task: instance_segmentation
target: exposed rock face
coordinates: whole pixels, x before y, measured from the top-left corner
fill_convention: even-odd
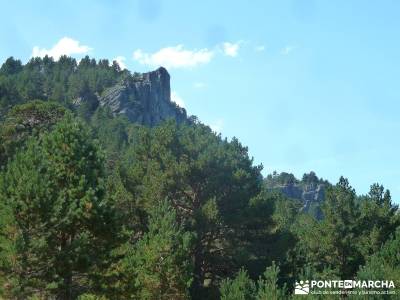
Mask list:
[[[318,211],[314,212],[317,218],[322,218],[320,207],[325,198],[325,188],[326,188],[325,184],[306,184],[308,185],[291,183],[284,185],[276,186],[276,188],[280,190],[287,197],[300,200],[303,204],[302,211],[309,212],[313,209]]]
[[[321,202],[324,200],[325,190],[325,186],[321,184],[315,185],[313,184],[304,186],[300,185],[290,184],[291,185],[281,186],[280,188],[282,192],[288,197],[301,200],[304,204],[304,208],[305,207],[309,206],[310,202]]]
[[[319,219],[323,218],[321,206],[325,198],[325,189],[331,185],[328,181],[318,177],[313,171],[303,174],[302,179],[298,179],[291,173],[284,172],[278,173],[275,171],[271,174],[267,175],[264,181],[267,188],[271,190],[277,190],[287,197],[293,199],[299,200],[302,204],[301,211],[309,213]]]
[[[133,122],[148,126],[155,126],[167,119],[173,118],[179,123],[184,122],[187,118],[185,109],[178,107],[175,103],[171,102],[170,77],[166,69],[162,67],[154,71],[138,75],[134,78],[127,78],[122,82],[106,90],[99,98],[99,104],[102,106],[108,106],[114,114],[121,114],[126,115],[129,120]]]

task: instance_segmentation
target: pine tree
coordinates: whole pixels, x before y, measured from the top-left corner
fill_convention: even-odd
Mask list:
[[[262,183],[259,166],[253,166],[252,161],[248,156],[247,149],[235,139],[229,142],[214,135],[208,127],[197,123],[190,126],[168,122],[163,125],[150,130],[141,128],[132,138],[132,146],[128,149],[120,170],[126,182],[125,187],[133,197],[134,201],[131,206],[146,212],[155,204],[154,199],[168,198],[176,211],[180,222],[186,230],[195,232],[196,236],[193,253],[195,275],[192,291],[193,298],[209,297],[209,293],[216,292],[221,277],[234,274],[250,257],[250,253],[245,249],[249,244],[247,237],[248,230],[247,221],[251,220],[250,211],[257,211],[256,207],[251,207],[250,200],[259,194]]]
[[[169,205],[167,201],[163,201],[152,210],[150,216],[148,230],[140,240],[135,245],[131,246],[123,262],[123,273],[126,278],[129,288],[129,292],[135,295],[137,299],[163,299],[167,300],[172,299],[189,299],[189,291],[192,281],[193,264],[190,255],[191,243],[194,237],[188,232],[184,232],[180,225],[176,222],[176,215],[174,211]]]
[[[348,279],[355,275],[358,268],[359,264],[363,262],[363,258],[358,246],[361,235],[361,229],[359,225],[360,213],[356,201],[356,195],[354,190],[350,185],[347,179],[341,177],[335,186],[328,188],[325,201],[322,210],[325,218],[320,222],[307,218],[301,218],[302,222],[298,224],[296,231],[298,235],[298,242],[295,252],[297,252],[294,265],[299,264],[299,260],[303,261],[302,263],[310,266],[323,276],[328,272],[332,276],[337,276],[343,279]]]
[[[357,241],[360,229],[358,225],[359,211],[356,205],[356,195],[354,190],[350,185],[347,179],[341,177],[335,187],[328,191],[323,209],[324,219],[321,225],[321,237],[324,241],[321,241],[321,250],[325,251],[326,259],[321,261],[329,267],[333,269],[337,269],[338,275],[343,279],[351,278],[357,270],[358,266],[362,261],[362,257],[357,248]]]
[[[266,300],[270,299],[283,300],[288,298],[286,286],[281,289],[278,285],[278,281],[280,270],[280,268],[273,263],[270,267],[267,267],[262,277],[259,278],[257,286],[258,286],[258,290],[256,296],[256,300]]]
[[[388,190],[385,191],[383,186],[376,183],[371,186],[369,194],[361,199],[360,204],[361,215],[360,218],[360,227],[362,230],[362,236],[359,247],[365,259],[367,259],[374,253],[380,250],[381,246],[389,239],[391,235],[395,233],[396,229],[400,224],[400,217],[397,212],[398,210],[398,206],[392,204],[390,193]]]
[[[52,132],[38,140],[30,139],[26,149],[19,152],[0,179],[0,203],[9,212],[7,226],[1,228],[1,248],[2,274],[7,278],[3,294],[23,298],[34,295],[47,298],[53,295],[63,299],[73,299],[82,288],[90,288],[91,278],[96,266],[100,267],[104,260],[107,247],[111,244],[113,225],[113,207],[104,200],[103,173],[103,159],[96,145],[91,141],[88,133],[82,125],[71,118],[67,118],[58,124]]]
[[[226,279],[221,282],[220,291],[221,296],[220,300],[251,300],[256,299],[256,286],[254,282],[250,279],[246,271],[241,268],[234,279]]]
[[[226,279],[221,282],[220,289],[220,299],[223,300],[279,300],[290,299],[285,285],[282,289],[278,285],[278,278],[280,270],[278,266],[273,262],[271,266],[267,267],[262,276],[260,276],[257,282],[252,281],[244,269],[241,268],[234,279]]]
[[[399,285],[400,287],[400,251],[399,253],[400,245],[400,227],[383,246],[380,250],[371,255],[368,259],[365,265],[361,267],[357,274],[357,279],[362,280],[393,280],[396,288],[396,294],[400,293]],[[395,295],[380,295],[374,296],[370,295],[368,299],[394,299]]]
[[[10,110],[4,121],[0,126],[0,166],[6,164],[7,160],[11,160],[18,149],[24,146],[29,137],[39,138],[39,136],[51,130],[57,122],[61,120],[66,115],[70,115],[70,112],[58,104],[50,102],[36,101],[32,101],[25,104],[19,105]]]

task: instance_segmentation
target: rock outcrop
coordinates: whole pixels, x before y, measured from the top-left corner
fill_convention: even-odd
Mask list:
[[[165,68],[161,67],[154,71],[133,76],[128,77],[120,83],[106,90],[99,98],[99,104],[104,107],[109,107],[114,115],[122,114],[126,116],[130,121],[148,126],[153,126],[157,125],[163,121],[171,118],[176,120],[179,123],[184,122],[187,118],[185,109],[181,108],[171,101],[170,80],[170,76]]]
[[[303,204],[302,211],[310,211],[312,207],[320,206],[325,198],[325,184],[298,184],[290,183],[290,184],[278,186],[274,187],[281,191],[287,197],[300,200]]]
[[[329,182],[317,177],[315,173],[312,171],[303,175],[302,180],[298,180],[293,174],[284,172],[279,174],[275,172],[267,176],[265,180],[266,187],[271,190],[275,190],[279,191],[284,195],[289,198],[298,200],[302,204],[301,211],[310,213],[319,219],[323,218],[321,206],[325,198],[325,190],[330,184]]]

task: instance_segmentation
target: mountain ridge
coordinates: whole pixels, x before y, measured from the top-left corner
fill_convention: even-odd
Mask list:
[[[98,107],[109,108],[113,115],[125,115],[130,122],[152,127],[168,119],[175,119],[179,124],[188,120],[186,110],[171,101],[170,76],[167,70],[162,67],[146,73],[132,73],[127,70],[122,70],[115,61],[111,63],[105,59],[96,60],[86,57],[77,62],[74,58],[63,56],[56,62],[50,57],[46,56],[42,58],[38,57],[31,58],[29,62],[23,65],[20,60],[9,57],[0,68],[0,112],[0,117],[4,117],[10,109],[16,105],[35,100],[54,101],[76,112],[85,119],[89,119]]]
[[[126,116],[129,121],[149,126],[154,126],[169,118],[174,118],[179,124],[188,118],[187,117],[185,109],[178,106],[171,101],[170,80],[170,76],[168,72],[165,68],[161,67],[153,71],[136,75],[136,81],[130,77],[126,78],[121,82],[111,87],[104,91],[103,95],[99,97],[99,104],[103,107],[109,107],[114,115],[122,114]]]

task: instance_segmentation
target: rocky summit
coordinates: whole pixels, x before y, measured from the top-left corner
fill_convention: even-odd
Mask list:
[[[163,121],[171,118],[180,123],[187,119],[186,110],[178,106],[171,101],[170,78],[168,71],[165,68],[161,67],[154,71],[140,74],[136,73],[134,76],[126,78],[119,83],[105,90],[99,98],[99,105],[105,107],[109,107],[115,115],[121,114],[126,116],[130,121],[144,125],[151,126],[157,125]]]

